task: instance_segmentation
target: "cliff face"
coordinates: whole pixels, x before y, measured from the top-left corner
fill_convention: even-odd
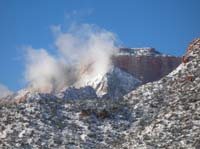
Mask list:
[[[134,49],[122,48],[124,49],[120,49],[120,53],[114,57],[113,58],[113,62],[115,66],[120,68],[133,75],[144,83],[151,82],[157,80],[166,75],[176,68],[181,62],[181,58],[179,57],[171,56],[167,55],[163,55],[156,51],[152,48],[142,48]]]

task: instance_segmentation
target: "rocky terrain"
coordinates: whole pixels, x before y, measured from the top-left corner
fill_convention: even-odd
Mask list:
[[[69,88],[57,94],[51,94],[31,93],[24,91],[22,96],[17,95],[9,97],[6,102],[2,102],[0,108],[0,148],[25,148],[29,149],[34,148],[63,148],[76,149],[80,148],[87,149],[95,148],[100,149],[104,148],[129,149],[148,148],[152,149],[163,148],[200,148],[200,57],[200,43],[198,42],[187,52],[181,65],[168,75],[158,81],[145,84],[130,92],[122,98],[113,99],[101,98],[96,97],[94,89],[90,87],[81,88],[80,91],[73,88]],[[107,79],[110,76],[116,76],[113,78],[121,78],[115,75],[117,71],[119,75],[118,70],[113,70],[111,74],[107,73]],[[89,98],[79,99],[84,92],[91,93]],[[19,96],[21,100],[17,102],[7,102]],[[130,78],[128,74],[121,73],[127,78],[134,80],[132,75]],[[73,95],[77,98],[67,98],[75,92],[81,93]],[[104,82],[98,86],[106,86]],[[121,82],[127,84],[127,80]]]

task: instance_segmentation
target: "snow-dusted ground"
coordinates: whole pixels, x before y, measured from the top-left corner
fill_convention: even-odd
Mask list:
[[[124,102],[118,101],[113,102],[112,100],[81,100],[71,101],[73,100],[47,99],[41,98],[41,100],[29,101],[25,103],[21,103],[10,105],[4,106],[0,108],[0,148],[79,148],[109,148],[110,145],[113,144],[112,146],[117,146],[120,144],[119,139],[123,141],[124,131],[128,129],[132,121],[129,110],[128,106]],[[98,115],[105,110],[109,113],[105,118]],[[87,110],[91,112],[87,116],[81,115],[83,110]]]

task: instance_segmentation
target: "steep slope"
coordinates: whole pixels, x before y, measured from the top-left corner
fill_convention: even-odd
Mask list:
[[[163,78],[157,82],[149,83],[128,94],[125,98],[128,102],[133,108],[132,114],[135,115],[136,119],[130,131],[132,135],[127,135],[128,145],[131,148],[136,148],[140,147],[145,148],[200,148],[200,82],[200,42],[198,42],[188,51],[183,58],[188,60],[183,63],[174,71],[167,76]],[[127,147],[127,144],[123,145]]]
[[[152,48],[122,48],[118,54],[114,57],[113,56],[113,61],[114,65],[131,74],[135,77],[142,81],[144,83],[155,81],[168,74],[178,66],[181,62],[181,61],[180,57],[173,56],[167,55],[162,54]]]

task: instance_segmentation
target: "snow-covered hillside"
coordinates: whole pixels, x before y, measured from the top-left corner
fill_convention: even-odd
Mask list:
[[[200,148],[200,142],[199,138],[200,134],[200,45],[198,42],[184,57],[188,59],[171,73],[160,80],[143,85],[130,92],[122,98],[112,100],[100,98],[89,97],[92,99],[76,100],[67,97],[74,97],[72,93],[77,92],[81,94],[75,94],[76,98],[82,97],[82,93],[92,93],[88,95],[96,96],[93,88],[89,87],[77,89],[69,88],[57,94],[26,93],[18,102],[9,103],[3,102],[0,107],[0,148],[65,148],[74,149],[78,148],[85,149],[100,149],[104,148],[113,149],[131,149],[146,148],[150,149],[165,148]],[[119,87],[119,91],[126,86],[129,90],[129,85],[132,87],[134,78],[128,74],[117,69],[113,69],[101,79],[99,87],[103,85],[108,91],[109,77],[111,82],[117,78],[117,85],[112,88]],[[126,76],[119,80],[122,76]],[[98,82],[96,88],[98,90]],[[12,96],[8,99],[12,100]]]

